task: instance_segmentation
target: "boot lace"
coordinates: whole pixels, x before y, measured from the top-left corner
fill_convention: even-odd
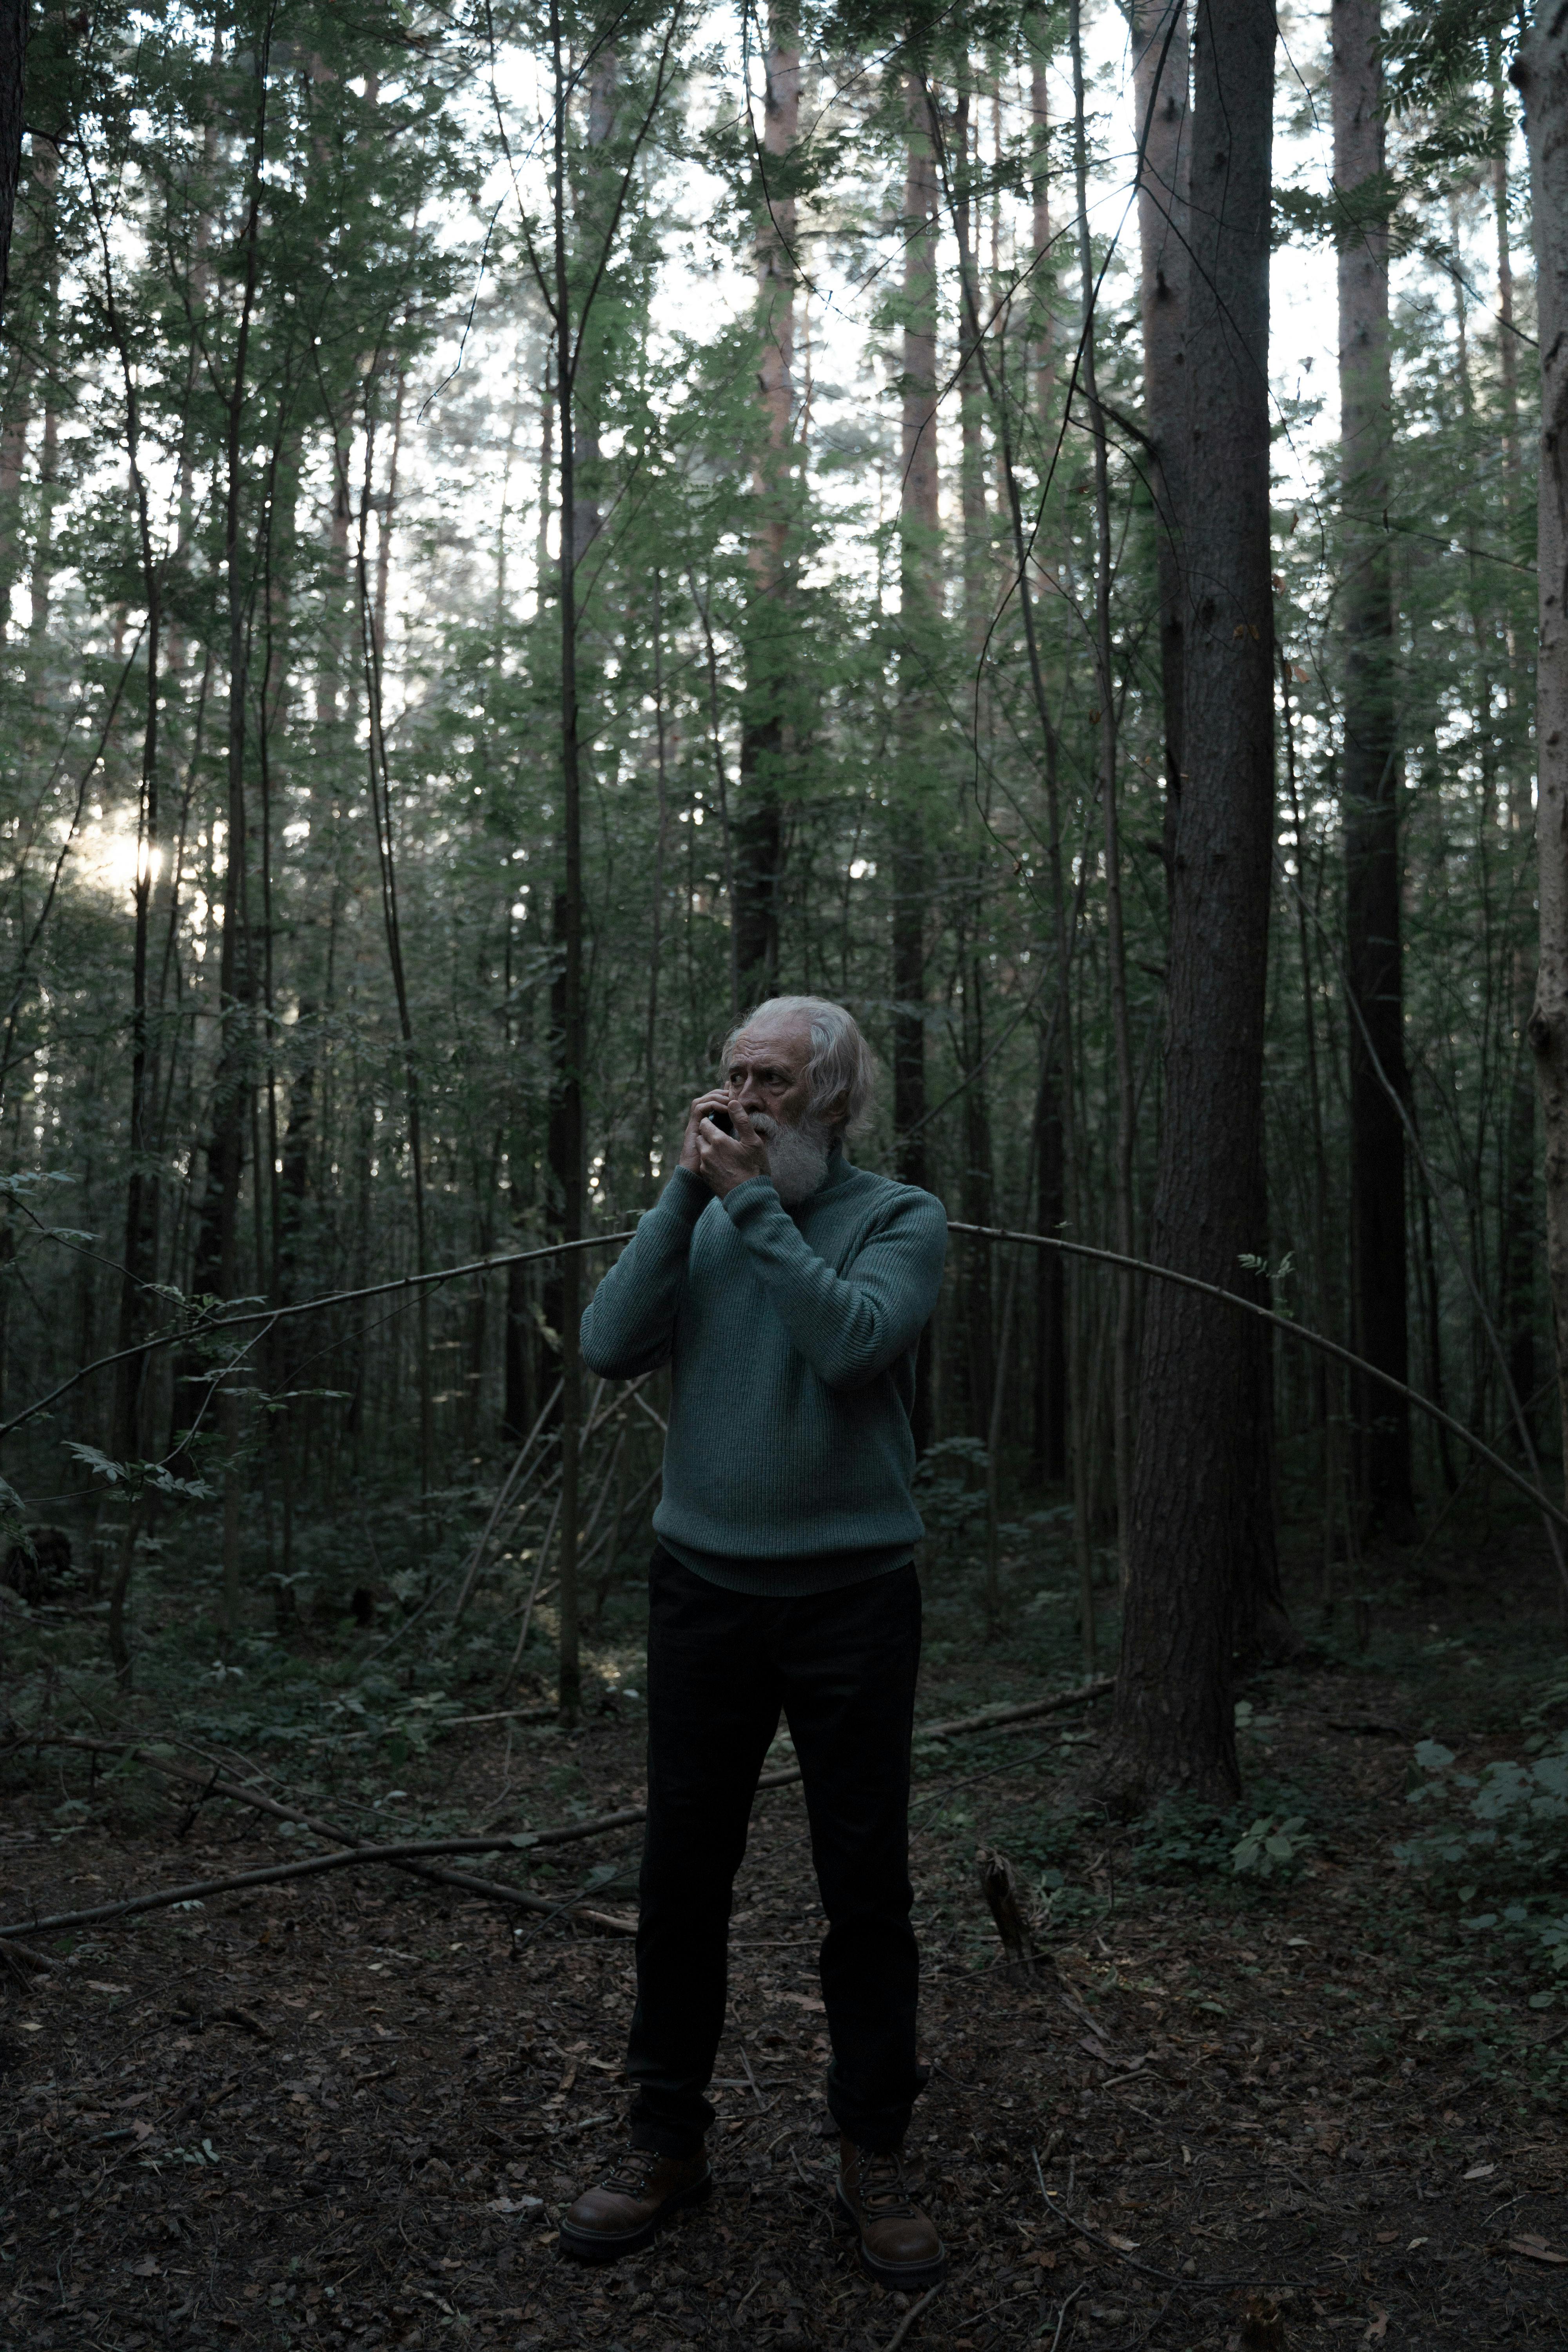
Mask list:
[[[859,2199],[868,2216],[878,2221],[912,2219],[918,2210],[904,2174],[902,2158],[900,2150],[882,2152],[858,2148]]]
[[[652,2171],[659,2160],[656,2152],[632,2150],[619,2159],[599,2183],[604,2190],[640,2200],[646,2194]]]

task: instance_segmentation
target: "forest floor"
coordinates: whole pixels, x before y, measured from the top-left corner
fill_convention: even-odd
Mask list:
[[[38,1939],[60,1965],[6,1987],[0,2013],[0,2347],[866,2347],[926,2343],[962,2352],[1039,2344],[1048,2352],[1367,2345],[1436,2352],[1568,2338],[1568,1979],[1553,1979],[1529,1912],[1477,1914],[1477,1892],[1401,1864],[1417,1741],[1435,1737],[1471,1769],[1551,1741],[1563,1704],[1562,1641],[1529,1538],[1389,1567],[1371,1616],[1247,1683],[1241,1713],[1247,1801],[1226,1820],[1175,1809],[1125,1834],[1074,1801],[1104,1708],[919,1750],[914,1847],[929,2082],[910,2147],[952,2257],[948,2282],[920,2313],[864,2280],[832,2220],[816,1897],[798,1789],[762,1796],[734,1905],[731,2017],[718,2071],[714,2200],[623,2265],[585,2270],[558,2255],[559,2210],[622,2142],[620,2064],[633,1986],[628,1942],[395,1879],[351,1871]],[[490,1721],[418,1739],[312,1740],[297,1708],[289,1743],[266,1750],[272,1780],[390,1823],[540,1824],[637,1800],[642,1764],[634,1612],[618,1629],[603,1698],[578,1731]],[[17,1750],[0,1765],[0,1916],[12,1920],[299,1853],[256,1815],[160,1796],[150,1775],[89,1780],[85,1759],[58,1749]],[[936,1578],[921,1715],[933,1720],[1074,1679],[1065,1602],[1045,1586],[1009,1637],[984,1642],[967,1580]],[[1000,1848],[1037,1895],[1041,1962],[1024,1973],[1004,1959],[977,1888],[976,1854]],[[626,1906],[637,1842],[633,1832],[531,1874],[539,1891]],[[1271,1875],[1236,1870],[1236,1846],[1257,1820],[1277,1832]]]

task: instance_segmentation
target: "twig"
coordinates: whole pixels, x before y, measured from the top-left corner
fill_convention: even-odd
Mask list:
[[[283,1307],[270,1307],[208,1318],[202,1317],[138,1340],[134,1347],[115,1350],[92,1360],[0,1426],[0,1439],[10,1434],[89,1377],[131,1357],[204,1339],[217,1331],[245,1327],[258,1322],[279,1322],[394,1292],[413,1293],[420,1287],[602,1246],[610,1246],[631,1239],[635,1227],[521,1252],[496,1255],[447,1268],[401,1277],[352,1290],[339,1291]]]
[[[527,1837],[498,1837],[422,1841],[395,1846],[360,1847],[133,1896],[122,1901],[51,1916],[0,1925],[0,1938],[8,1941],[24,1933],[56,1932],[188,1903],[202,1903],[214,1896],[264,1885],[285,1883],[344,1868],[396,1865],[457,1853],[516,1850],[531,1843]],[[635,1923],[613,1915],[584,1911],[575,1914],[586,1923],[620,1935],[635,1933]],[[555,1907],[544,1898],[521,1891],[506,1890],[505,1900],[525,1909],[550,1912]]]
[[[45,1973],[53,1973],[58,1965],[52,1958],[12,1939],[0,1945],[0,1958],[9,1964],[20,1980],[27,1969]]]
[[[1087,2282],[1074,2288],[1065,2299],[1058,2316],[1056,2329],[1052,2338],[1051,2352],[1057,2352],[1068,2314],[1072,2305],[1087,2290]]]
[[[559,1381],[523,1443],[499,1491],[484,1528],[467,1561],[461,1588],[453,1604],[450,1622],[455,1628],[465,1609],[494,1528],[515,1491],[525,1467],[532,1467],[529,1458],[549,1415],[560,1395],[563,1385]]]
[[[1568,1527],[1568,1513],[1539,1486],[1516,1470],[1465,1424],[1415,1389],[1350,1349],[1284,1315],[1218,1286],[1168,1266],[1064,1239],[950,1221],[949,1232],[1000,1242],[1029,1243],[1089,1261],[1150,1276],[1208,1297],[1264,1322],[1378,1382],[1459,1438],[1509,1483],[1562,1527]]]
[[[945,2282],[940,2280],[909,2308],[894,2333],[883,2348],[883,2352],[897,2352],[897,2347],[902,2344],[919,2317],[942,2291]]]
[[[310,1831],[312,1834],[339,1843],[351,1853],[381,1853],[383,1849],[363,1849],[353,1833],[331,1822],[283,1803],[258,1790],[219,1779],[216,1767],[210,1778],[135,1747],[126,1750],[128,1759],[145,1763],[169,1778],[202,1784],[203,1796],[217,1795]],[[418,1862],[402,1862],[396,1865],[431,1883],[445,1885],[550,1917],[577,1900],[570,1897],[564,1906],[510,1885],[466,1874],[437,1869]],[[99,1750],[122,1748],[123,1744],[68,1735],[46,1735],[37,1742]],[[631,1924],[611,1914],[581,1914],[590,1923],[616,1933],[631,1933]],[[518,1843],[516,1837],[496,1841],[500,1846]]]
[[[1093,2242],[1132,2271],[1176,2292],[1201,2293],[1258,2287],[1265,2284],[1302,2292],[1311,2291],[1313,2282],[1260,2281],[1257,2276],[1187,2278],[1140,2262],[1090,2225],[1063,2212],[1056,2203],[1051,2190],[1044,2191],[1048,2208],[1072,2232]]]
[[[564,1825],[531,1832],[413,1842],[385,1846],[348,1845],[344,1852],[135,1897],[87,1910],[0,1926],[0,1937],[87,1925],[263,1884],[279,1883],[347,1866],[403,1865],[455,1854],[529,1852],[564,1845],[644,1824],[647,1806],[633,1806]],[[929,1727],[945,1738],[983,1733],[1067,1709],[1104,1695],[1111,1686],[1109,1681],[1000,1713],[995,1710]],[[51,1733],[25,1734],[20,1744],[120,1751],[176,1779],[206,1779],[127,1742]],[[314,1834],[341,1840],[343,1831],[232,1783],[217,1782],[212,1790],[310,1829]],[[549,1912],[552,1907],[545,1898],[484,1882],[470,1882],[472,1889],[531,1911]],[[630,1934],[632,1924],[616,1915],[582,1911],[573,1915],[607,1933]],[[798,1765],[759,1779],[758,1792],[800,1783],[803,1774]]]

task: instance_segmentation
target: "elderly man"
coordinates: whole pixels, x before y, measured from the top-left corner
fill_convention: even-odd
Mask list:
[[[826,2101],[841,2135],[837,2204],[871,2276],[900,2289],[934,2283],[945,2267],[941,2240],[906,2186],[900,2152],[923,2074],[915,2062],[918,1969],[907,1855],[910,1736],[921,1633],[910,1420],[917,1341],[936,1300],[946,1249],[945,1213],[933,1196],[853,1167],[842,1141],[869,1101],[872,1060],[855,1021],[842,1007],[810,997],[777,997],[760,1006],[728,1041],[724,1084],[691,1103],[678,1171],[593,1300],[581,1327],[584,1360],[600,1375],[626,1378],[670,1363],[672,1397],[650,1576],[648,1801],[627,2074],[634,2087],[630,2153],[563,2215],[562,2243],[584,2259],[611,2260],[647,2242],[664,2221],[710,2193],[704,2136],[715,2115],[706,2096],[723,2025],[730,1904],[760,1769],[784,1709],[801,1765],[817,1879],[828,1924],[819,1966],[832,2048]]]

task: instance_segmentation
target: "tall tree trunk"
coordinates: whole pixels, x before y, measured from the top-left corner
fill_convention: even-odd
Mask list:
[[[1118,697],[1112,662],[1111,616],[1112,554],[1108,442],[1104,413],[1098,396],[1096,292],[1088,206],[1088,150],[1079,0],[1070,0],[1069,17],[1074,89],[1074,152],[1083,327],[1080,373],[1093,446],[1096,528],[1094,635],[1099,710],[1097,731],[1106,884],[1106,944],[1116,1081],[1117,1109],[1112,1185],[1117,1252],[1133,1255],[1132,1171],[1136,1099],[1128,1009],[1118,792],[1117,729]],[[1112,1356],[1112,1429],[1119,1553],[1123,1582],[1128,1566],[1131,1513],[1134,1297],[1131,1272],[1119,1273]]]
[[[602,355],[586,334],[575,368],[575,446],[574,562],[579,567],[603,528],[599,471],[601,465],[601,404],[605,387]],[[618,72],[617,52],[609,41],[597,49],[589,77],[586,140],[587,184],[578,193],[576,215],[599,230],[604,207],[595,201],[598,192],[593,184],[594,157],[607,145],[615,129]]]
[[[1518,930],[1510,955],[1510,971],[1516,1044],[1509,1116],[1508,1168],[1502,1255],[1503,1306],[1510,1377],[1529,1419],[1537,1381],[1535,1356],[1535,1148],[1534,1094],[1528,1046],[1528,1027],[1533,995],[1535,959],[1526,932]],[[1521,510],[1521,467],[1518,408],[1518,359],[1510,239],[1509,168],[1505,136],[1493,158],[1491,172],[1497,258],[1500,370],[1502,400],[1505,518],[1510,547],[1516,537]],[[1522,856],[1536,822],[1529,761],[1515,754],[1510,767],[1509,815],[1517,848]],[[1511,625],[1507,625],[1505,678],[1510,707],[1513,702],[1517,654]],[[1507,121],[1500,59],[1494,84],[1494,109],[1501,127]]]
[[[1047,19],[1033,10],[1024,23],[1030,66],[1031,190],[1030,354],[1034,375],[1033,408],[1044,446],[1048,447],[1056,388],[1056,347],[1051,225]],[[1037,1475],[1043,1483],[1055,1484],[1067,1475],[1068,1454],[1068,1318],[1071,1281],[1068,1266],[1057,1252],[1036,1252],[1035,1449]],[[1036,1163],[1039,1231],[1055,1234],[1067,1219],[1071,1122],[1070,1089],[1065,1082],[1066,979],[1058,992],[1057,1015],[1047,1023],[1037,1105]],[[1065,976],[1068,948],[1064,924],[1059,830],[1052,796],[1050,858],[1053,871],[1058,952]]]
[[[19,185],[26,108],[26,63],[28,31],[27,0],[0,0],[0,319],[4,319],[17,190]]]
[[[1388,503],[1392,431],[1384,109],[1381,66],[1381,0],[1334,0],[1331,15],[1334,183],[1340,211],[1338,271],[1344,572],[1340,600],[1343,642],[1343,740],[1341,766],[1345,853],[1350,1089],[1352,1334],[1356,1352],[1402,1383],[1408,1377],[1405,1134],[1398,1101],[1407,1090],[1403,1036],[1399,797],[1401,772],[1396,735],[1391,541],[1382,520]],[[1352,1383],[1352,1467],[1363,1525],[1406,1539],[1414,1529],[1409,1413],[1404,1401],[1360,1375]]]
[[[752,540],[738,805],[734,827],[736,961],[742,992],[756,998],[777,992],[780,891],[784,851],[782,772],[785,745],[786,684],[790,665],[787,610],[791,572],[791,469],[797,210],[788,170],[797,143],[801,69],[796,0],[776,0],[769,13],[761,192],[754,249],[757,287],[758,388],[762,405],[762,446],[754,479],[758,518]]]
[[[1024,37],[1029,58],[1030,100],[1031,267],[1027,313],[1030,362],[1035,377],[1033,408],[1043,426],[1047,421],[1055,390],[1056,349],[1053,305],[1054,270],[1051,260],[1050,168],[1047,17],[1032,8],[1024,18]]]
[[[549,1135],[552,1222],[559,1239],[575,1243],[584,1234],[585,1183],[583,1088],[584,1045],[581,761],[577,669],[576,511],[574,381],[575,327],[570,261],[566,145],[571,82],[563,52],[560,0],[549,0],[554,103],[552,126],[554,306],[560,518],[559,608],[563,871],[553,909],[557,979],[552,1003],[552,1092]],[[559,1705],[563,1717],[574,1721],[581,1706],[577,1580],[579,1536],[582,1361],[580,1349],[581,1254],[570,1248],[561,1261],[562,1460],[559,1569]]]
[[[1186,431],[1187,369],[1186,347],[1191,275],[1189,189],[1191,150],[1189,114],[1190,45],[1186,0],[1133,0],[1132,26],[1136,136],[1142,146],[1138,184],[1144,410],[1149,439],[1151,484],[1159,511],[1156,551],[1166,793],[1166,849],[1173,845],[1183,770],[1184,639],[1189,591],[1184,580],[1181,548]]]
[[[1267,0],[1197,0],[1195,48],[1186,572],[1192,593],[1183,694],[1186,770],[1173,858],[1164,1115],[1157,1166],[1150,1255],[1158,1262],[1232,1288],[1245,1282],[1240,1260],[1266,1246],[1262,1087],[1264,1018],[1273,828],[1273,720],[1268,353],[1274,14]],[[1261,1499],[1271,1435],[1265,1416],[1267,1352],[1227,1309],[1156,1282],[1146,1301],[1130,1556],[1115,1714],[1104,1781],[1118,1802],[1135,1803],[1171,1787],[1224,1800],[1238,1790],[1230,1672],[1239,1591],[1272,1569],[1273,1528]]]
[[[1524,100],[1531,171],[1542,363],[1542,429],[1538,528],[1539,619],[1537,702],[1540,962],[1529,1034],[1535,1058],[1543,1132],[1547,1255],[1565,1465],[1568,1462],[1568,13],[1559,8],[1542,17],[1521,45],[1513,75]]]
[[[1064,1259],[1057,1251],[1036,1250],[1036,1302],[1034,1455],[1037,1477],[1044,1486],[1061,1482],[1067,1472],[1067,1415],[1066,1286]],[[1049,1235],[1058,1233],[1066,1215],[1063,1117],[1058,1087],[1058,1054],[1049,1032],[1037,1096],[1035,1159],[1037,1190],[1037,1230]]]
[[[984,435],[984,387],[978,366],[972,359],[960,373],[961,462],[960,496],[962,520],[964,636],[973,664],[984,654],[989,620],[987,525]],[[910,408],[915,396],[910,378],[911,358],[930,359],[931,372],[916,410],[923,415],[925,437],[933,443],[936,431],[935,384],[935,215],[917,233],[907,226],[905,290],[905,491],[909,487]],[[976,154],[971,129],[971,94],[967,89],[959,91],[953,106],[953,152],[959,175],[956,200],[965,243],[973,249],[975,226],[973,192],[976,182]],[[930,351],[911,351],[910,329],[917,312],[911,267],[916,234],[921,251],[923,314],[930,319]],[[931,529],[937,529],[935,446],[930,451]],[[965,690],[966,717],[975,713],[979,699],[973,678]],[[906,180],[906,203],[919,193],[911,172]],[[930,198],[935,204],[934,158],[930,164]],[[940,594],[939,581],[932,579],[927,600]],[[927,566],[935,572],[934,544]],[[919,114],[911,120],[911,137],[918,127]]]
[[[0,428],[0,646],[9,634],[11,589],[20,575],[23,556],[21,489],[32,411],[35,373],[29,355],[17,350],[14,357]]]
[[[141,394],[128,329],[118,298],[109,231],[93,190],[90,199],[101,246],[105,315],[121,364],[125,395],[126,454],[146,611],[147,670],[134,874],[129,1140],[130,1161],[117,1344],[123,1355],[116,1370],[112,1444],[121,1460],[131,1461],[142,1454],[143,1356],[133,1353],[143,1324],[142,1302],[147,1286],[155,1278],[157,1187],[151,1154],[151,1117],[156,1095],[148,1001],[150,921],[159,834],[158,759],[161,699],[162,565],[153,543],[149,491],[143,469]],[[128,1688],[132,1678],[126,1615],[136,1547],[145,1517],[139,1475],[128,1478],[128,1509],[121,1558],[110,1595],[108,1638],[117,1682]]]
[[[890,825],[893,1129],[895,1165],[901,1181],[922,1188],[927,1184],[926,939],[930,889],[923,788],[929,756],[931,713],[931,672],[936,656],[941,610],[936,420],[936,169],[930,121],[931,101],[920,77],[907,75],[903,91],[908,126],[903,215],[904,256],[900,530],[899,770]],[[920,1342],[913,1429],[917,1451],[923,1453],[932,1437],[930,1328]]]
[[[414,1212],[416,1271],[423,1276],[429,1265],[423,1108],[416,1044],[403,941],[397,880],[397,834],[392,799],[393,782],[384,727],[384,623],[396,488],[398,434],[404,394],[399,363],[387,489],[379,501],[373,489],[374,460],[374,384],[366,387],[363,470],[355,544],[355,568],[362,662],[366,704],[367,778],[386,946],[399,1026]],[[434,1442],[429,1287],[421,1284],[416,1302],[420,1486],[422,1500],[430,1495],[434,1465]],[[373,588],[368,549],[368,520],[374,506],[382,511],[379,574]]]

